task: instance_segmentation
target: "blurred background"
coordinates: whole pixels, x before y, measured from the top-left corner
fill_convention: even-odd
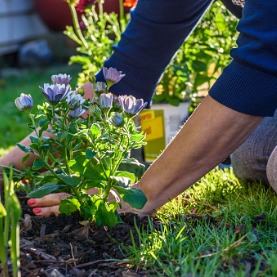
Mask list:
[[[50,81],[51,74],[65,73],[69,74],[73,77],[71,84],[73,86],[77,85],[78,73],[82,72],[82,66],[78,64],[69,65],[69,59],[78,53],[77,48],[79,45],[71,39],[71,34],[74,38],[74,31],[69,31],[70,35],[65,35],[66,26],[73,26],[72,17],[68,4],[65,0],[0,0],[0,103],[2,103],[0,117],[0,149],[4,151],[26,136],[29,132],[24,115],[14,107],[14,99],[22,93],[31,94],[34,100],[34,107],[42,102],[41,92],[38,87]],[[90,7],[97,2],[101,3],[104,12],[110,13],[114,12],[119,14],[119,0],[113,0],[98,1],[89,0],[80,0],[76,9],[78,13],[78,17],[85,13],[85,8]],[[129,11],[129,7],[124,7],[125,12]]]
[[[0,120],[0,155],[29,134],[26,117],[14,106],[14,100],[22,93],[31,94],[34,100],[34,109],[44,101],[39,87],[50,81],[51,75],[61,73],[66,73],[72,76],[71,86],[75,87],[88,81],[101,67],[103,63],[112,53],[112,46],[118,42],[121,34],[129,20],[129,10],[136,5],[136,0],[78,0],[70,9],[66,0],[0,0],[0,101],[1,105]],[[171,133],[167,132],[167,126],[177,126],[172,132],[176,132],[187,116],[200,102],[221,72],[224,67],[230,62],[229,50],[236,45],[236,31],[237,19],[226,10],[220,0],[214,2],[211,8],[186,42],[181,47],[169,65],[158,85],[153,100],[152,108],[161,112],[163,120],[159,129],[161,134],[162,145],[155,151],[155,156],[164,148]],[[157,125],[154,120],[144,123],[145,129],[150,130],[151,126],[157,129]],[[183,110],[182,105],[186,105],[187,109],[186,116],[181,117],[178,107]],[[77,14],[73,25],[72,9]],[[149,148],[153,148],[150,142],[151,138],[147,135]],[[176,120],[168,124],[167,118]],[[174,108],[174,115],[168,112]],[[153,141],[156,147],[157,142]]]
[[[26,118],[14,107],[14,99],[21,93],[33,94],[32,95],[37,105],[41,100],[41,93],[38,88],[45,82],[49,82],[51,75],[61,72],[75,75],[79,68],[78,66],[68,67],[68,58],[76,52],[76,45],[62,33],[66,24],[70,24],[70,12],[68,8],[67,3],[62,0],[0,0],[0,101],[1,105],[0,122],[0,148],[9,148],[29,133],[26,123]],[[56,11],[60,13],[55,15],[52,11]]]

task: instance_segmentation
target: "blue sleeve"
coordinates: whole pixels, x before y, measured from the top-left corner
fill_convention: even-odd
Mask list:
[[[231,51],[233,61],[224,70],[222,74],[211,89],[209,93],[214,99],[230,108],[246,114],[261,116],[272,116],[277,106],[277,12],[277,0],[271,0],[263,1],[261,0],[246,0],[242,16],[238,26],[238,30],[240,34],[237,42],[239,46]]]
[[[195,27],[213,0],[139,0],[135,9],[131,11],[131,19],[118,44],[114,49],[114,53],[104,64],[105,67],[114,67],[126,74],[122,81],[112,86],[111,91],[116,94],[131,94],[138,98],[143,98],[145,101],[150,102],[157,83],[166,67],[176,52]],[[96,76],[97,80],[103,80],[102,70]]]

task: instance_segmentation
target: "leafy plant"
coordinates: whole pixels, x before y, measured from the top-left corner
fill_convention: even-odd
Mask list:
[[[235,42],[237,35],[236,29],[237,19],[228,12],[222,3],[217,0],[206,14],[198,26],[180,48],[176,55],[165,71],[161,80],[157,87],[153,102],[167,102],[177,107],[180,102],[190,99],[195,101],[195,97],[206,95],[208,91],[225,66],[230,62],[229,53],[231,48],[235,46]]]
[[[16,277],[20,276],[20,270],[19,272],[20,262],[19,237],[20,226],[19,225],[19,221],[22,212],[20,204],[14,190],[14,184],[12,180],[12,169],[10,169],[10,177],[9,179],[5,173],[3,173],[4,181],[4,205],[0,200],[0,259],[2,266],[2,272],[4,277],[9,277],[8,268],[8,249],[10,249],[10,256],[12,263],[12,276]]]
[[[78,211],[85,220],[95,221],[97,225],[113,226],[121,220],[116,210],[124,201],[134,208],[141,209],[147,200],[142,191],[129,187],[139,179],[138,169],[144,165],[130,156],[130,150],[140,148],[144,143],[144,135],[135,125],[134,118],[146,105],[142,99],[137,99],[131,96],[114,96],[108,92],[110,86],[119,81],[125,75],[113,68],[104,68],[104,73],[108,86],[103,83],[95,83],[95,95],[86,100],[82,97],[80,89],[73,91],[69,84],[71,77],[65,74],[53,75],[51,79],[53,84],[45,84],[41,89],[47,101],[38,107],[38,112],[34,114],[30,113],[33,103],[31,95],[22,94],[16,99],[15,103],[18,108],[26,113],[30,120],[29,127],[35,132],[30,136],[31,146],[17,145],[27,154],[23,159],[23,165],[32,153],[35,157],[33,165],[16,176],[21,179],[29,179],[31,183],[35,184],[35,189],[27,195],[31,198],[38,198],[53,192],[67,192],[73,196],[61,201],[60,212],[68,215]],[[95,189],[89,194],[86,190]]]
[[[76,50],[79,54],[70,57],[69,64],[77,63],[82,65],[83,70],[79,75],[79,84],[83,84],[88,81],[94,81],[93,77],[102,66],[104,62],[112,53],[112,46],[116,44],[119,40],[122,32],[125,28],[128,21],[129,15],[124,13],[123,0],[118,0],[120,9],[119,15],[114,12],[110,13],[104,12],[103,5],[105,1],[101,0],[96,0],[94,4],[88,5],[83,8],[83,12],[81,16],[81,23],[79,22],[78,11],[78,4],[77,7],[75,1],[67,0],[72,16],[73,22],[73,26],[67,26],[64,33],[77,44]],[[134,3],[129,4],[134,6]]]

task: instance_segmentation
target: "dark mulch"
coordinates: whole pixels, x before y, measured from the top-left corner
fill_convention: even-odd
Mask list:
[[[136,224],[139,228],[148,224],[148,218],[140,219],[135,214],[127,214],[122,216],[123,222],[115,227],[111,228],[103,227],[98,227],[91,223],[83,225],[78,215],[68,216],[61,215],[57,217],[53,215],[47,218],[34,216],[30,208],[25,205],[26,200],[23,196],[19,198],[23,208],[23,214],[21,222],[21,241],[20,245],[21,255],[21,276],[26,277],[49,276],[53,277],[72,276],[78,276],[82,277],[89,276],[148,276],[147,272],[137,271],[129,267],[124,251],[123,246],[130,246],[132,242],[130,233],[132,232],[136,243],[138,242],[137,233],[135,229]]]

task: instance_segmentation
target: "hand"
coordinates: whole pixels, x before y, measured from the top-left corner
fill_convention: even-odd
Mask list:
[[[42,216],[48,216],[52,214],[53,213],[56,215],[60,214],[59,213],[59,205],[61,201],[62,200],[67,198],[71,195],[70,194],[64,193],[54,193],[45,196],[41,198],[32,198],[27,201],[27,203],[32,209],[33,207],[33,212],[35,215]]]
[[[60,214],[59,209],[59,205],[61,201],[69,197],[70,195],[71,194],[63,193],[54,193],[45,196],[41,198],[32,198],[27,201],[27,204],[34,210],[32,210],[35,215],[40,216],[49,216],[53,213],[57,216]],[[136,214],[140,214],[142,212],[140,211],[130,207],[127,203],[122,203],[122,207],[117,210],[120,214],[131,212]],[[98,193],[97,189],[93,188],[86,191],[90,194],[93,194]],[[111,196],[113,199],[109,199],[112,201],[115,199]]]
[[[33,198],[28,200],[27,203],[32,209],[33,207],[33,212],[35,215],[42,216],[48,216],[54,213],[55,215],[59,215],[59,205],[61,201],[61,200],[65,199],[70,196],[70,194],[64,193],[54,193],[45,196],[41,198]],[[84,89],[84,96],[82,96],[86,99],[92,99],[94,95],[94,91],[92,83],[88,82],[81,87]],[[89,190],[88,192],[93,193],[93,190]]]

